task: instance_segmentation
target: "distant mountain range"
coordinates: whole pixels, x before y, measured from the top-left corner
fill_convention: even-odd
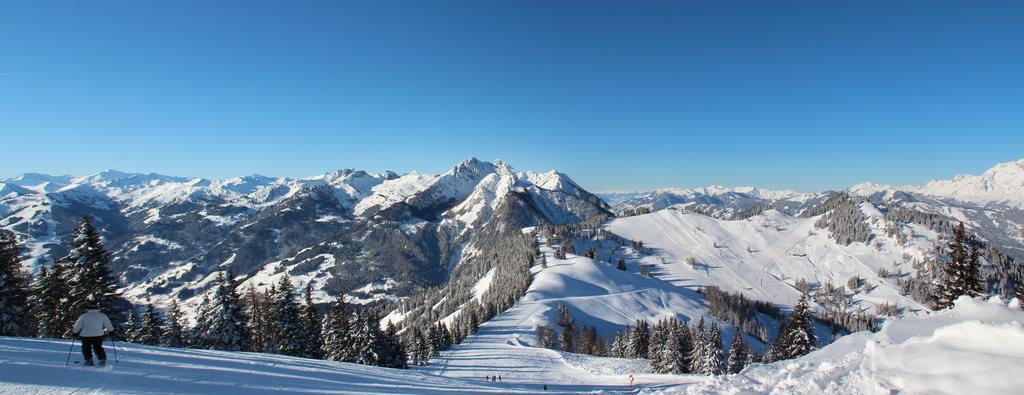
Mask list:
[[[721,219],[741,219],[772,209],[795,217],[816,210],[842,192],[868,200],[880,208],[897,205],[966,223],[978,235],[1016,259],[1024,259],[1024,160],[1000,164],[979,176],[959,176],[951,180],[931,182],[922,187],[896,187],[865,183],[841,191],[803,192],[717,187],[592,194],[558,171],[541,173],[518,171],[502,161],[486,162],[471,158],[440,174],[371,173],[348,169],[317,176],[295,179],[255,175],[219,180],[107,171],[80,177],[28,173],[0,182],[0,227],[14,232],[22,243],[26,266],[35,269],[66,253],[69,237],[77,221],[88,214],[101,230],[129,300],[162,302],[171,296],[194,308],[217,270],[230,269],[248,284],[267,286],[286,271],[301,286],[311,285],[322,302],[344,293],[357,303],[404,297],[418,290],[445,284],[452,269],[471,256],[485,253],[474,246],[474,240],[488,228],[572,223],[595,217],[677,208]]]
[[[476,251],[465,251],[480,229],[489,226],[493,218],[521,227],[546,223],[563,224],[610,213],[610,207],[559,172],[521,172],[500,161],[492,163],[470,158],[443,174],[376,174],[350,169],[302,179],[276,178],[257,175],[220,180],[108,171],[82,177],[26,174],[0,182],[0,227],[15,232],[22,244],[26,265],[34,269],[66,254],[71,230],[84,215],[92,216],[113,256],[113,268],[126,286],[125,296],[136,302],[176,297],[192,308],[217,270],[228,269],[259,286],[268,286],[274,277],[287,271],[300,286],[311,285],[321,301],[345,293],[356,303],[403,296],[418,289],[444,284],[451,269]]]
[[[949,180],[932,181],[923,186],[907,186],[899,187],[870,183],[857,184],[844,191],[828,191],[805,193],[785,190],[779,191],[747,187],[732,188],[716,186],[693,189],[662,189],[647,191],[599,193],[618,212],[623,213],[631,210],[656,211],[668,208],[685,209],[724,219],[743,215],[745,211],[769,207],[791,215],[797,215],[842,192],[865,198],[876,204],[885,205],[899,204],[925,212],[938,214],[966,224],[983,238],[999,246],[1007,253],[1019,260],[1024,259],[1024,158],[1018,161],[997,164],[982,175],[961,175]]]

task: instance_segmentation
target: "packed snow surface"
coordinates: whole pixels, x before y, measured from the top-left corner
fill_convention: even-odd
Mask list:
[[[114,364],[112,348],[107,342],[108,368],[86,367],[75,364],[64,366],[69,340],[37,339],[0,337],[0,394],[54,393],[183,394],[239,394],[308,393],[364,394],[537,393],[539,388],[508,383],[492,383],[481,380],[465,380],[426,374],[417,371],[382,368],[346,363],[264,354],[166,348],[117,343],[120,362]],[[71,359],[81,361],[81,356],[76,346]],[[564,391],[550,391],[557,394],[573,393]]]
[[[1008,306],[998,301],[989,302],[961,297],[952,309],[921,317],[888,321],[878,333],[862,332],[844,337],[833,343],[798,359],[751,366],[738,374],[718,378],[686,388],[678,388],[667,392],[744,394],[748,393],[799,394],[888,394],[899,393],[922,394],[1002,394],[1019,393],[1024,386],[1024,375],[1019,374],[1024,366],[1024,315],[1015,301]]]

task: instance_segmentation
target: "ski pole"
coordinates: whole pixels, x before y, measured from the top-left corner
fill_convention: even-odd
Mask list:
[[[112,349],[115,357],[115,363],[119,362],[119,361],[116,349],[116,342],[115,337],[113,331],[110,336],[112,345]]]
[[[70,346],[68,354],[66,361],[65,366],[68,366],[70,362],[70,358],[72,353],[75,342],[77,338],[73,336],[72,341],[71,346]]]

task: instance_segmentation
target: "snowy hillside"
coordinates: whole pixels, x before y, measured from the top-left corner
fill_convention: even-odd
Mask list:
[[[744,219],[770,208],[797,217],[806,210],[812,209],[842,192],[866,199],[879,206],[893,207],[899,206],[925,213],[938,215],[953,223],[963,221],[970,231],[1003,253],[1019,260],[1024,260],[1024,158],[1017,161],[997,164],[981,175],[961,175],[949,180],[932,181],[923,186],[895,186],[866,182],[851,186],[844,191],[828,191],[805,193],[786,191],[772,191],[749,187],[726,188],[716,186],[692,189],[663,189],[647,191],[601,193],[601,196],[613,206],[617,213],[628,215],[647,213],[668,208],[682,209],[723,219]]]
[[[798,300],[801,291],[794,286],[799,278],[813,285],[845,285],[852,276],[858,276],[867,282],[852,290],[857,309],[873,310],[881,303],[895,303],[905,308],[905,314],[920,314],[926,312],[927,308],[900,294],[892,279],[878,277],[879,269],[914,274],[909,260],[922,258],[934,243],[935,233],[916,225],[902,224],[903,231],[915,235],[905,244],[885,234],[886,222],[870,204],[864,204],[863,208],[877,237],[869,244],[857,243],[842,245],[829,237],[827,231],[814,227],[818,217],[796,218],[772,210],[745,220],[728,221],[676,210],[663,210],[650,214],[616,219],[606,226],[613,233],[640,242],[656,251],[657,256],[644,258],[652,266],[652,273],[676,285],[689,287],[714,285],[756,299],[791,306]]]
[[[549,388],[582,391],[612,390],[619,391],[628,389],[628,375],[634,374],[637,386],[651,388],[700,381],[705,377],[652,374],[646,360],[609,358],[567,353],[539,347],[536,332],[539,325],[554,325],[560,305],[565,305],[580,324],[595,327],[601,337],[606,337],[640,319],[653,322],[663,318],[674,317],[687,322],[708,314],[702,296],[696,292],[631,272],[617,270],[614,265],[596,261],[584,256],[570,255],[563,259],[556,259],[551,248],[544,245],[541,249],[548,259],[547,269],[538,264],[533,267],[534,279],[525,296],[510,309],[481,325],[478,332],[431,361],[430,365],[415,370],[445,377],[470,380],[496,374],[502,375],[504,382],[539,386],[547,384]],[[722,321],[723,332],[732,334],[731,327]],[[635,253],[624,252],[633,259]]]
[[[694,394],[743,393],[834,394],[880,394],[901,393],[924,394],[1000,394],[1019,393],[1024,386],[1024,377],[1016,373],[1024,364],[1024,314],[1015,300],[1009,307],[998,301],[988,302],[961,297],[953,309],[922,317],[889,321],[878,333],[863,332],[848,336],[798,359],[748,367],[739,374],[720,377],[694,386],[667,391],[663,393],[684,392]]]

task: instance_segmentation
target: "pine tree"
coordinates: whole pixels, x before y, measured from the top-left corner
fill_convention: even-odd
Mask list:
[[[162,336],[162,331],[163,321],[161,316],[152,303],[149,303],[143,316],[141,325],[139,329],[137,342],[149,345],[158,345]]]
[[[439,330],[442,348],[440,349],[444,350],[448,349],[454,344],[453,339],[451,332],[447,326],[442,323],[438,323]]]
[[[750,354],[751,350],[744,340],[738,326],[735,330],[730,348],[726,370],[726,373],[733,374],[738,373],[746,366],[748,361],[751,360]]]
[[[248,320],[247,325],[250,335],[250,350],[254,352],[263,352],[268,339],[269,329],[267,319],[267,299],[266,295],[257,291],[254,285],[250,282],[246,295],[246,316]]]
[[[21,267],[21,262],[19,257],[20,249],[13,233],[5,230],[0,230],[0,336],[29,336],[32,331],[28,292],[29,282]]]
[[[563,328],[567,328],[572,325],[573,320],[569,311],[565,304],[559,304],[559,315],[558,319],[556,323]]]
[[[629,332],[627,327],[627,331],[616,331],[615,339],[614,339],[610,353],[611,357],[618,358],[628,358],[628,336],[625,334]]]
[[[141,325],[140,318],[133,305],[128,310],[126,321],[123,327],[123,332],[124,341],[129,342],[139,342],[140,336],[140,329]]]
[[[248,351],[251,339],[248,328],[246,324],[247,320],[241,305],[239,296],[236,291],[237,285],[234,280],[232,272],[219,272],[216,282],[216,286],[210,307],[204,320],[205,324],[204,332],[199,334],[201,341],[201,347],[209,349],[232,351]],[[289,332],[293,334],[299,332]]]
[[[1015,292],[1015,297],[1017,298],[1020,308],[1024,309],[1024,276],[1019,276],[1016,281]]]
[[[176,300],[172,300],[171,306],[167,311],[167,317],[163,331],[162,345],[169,347],[184,347],[188,338],[179,305]]]
[[[350,338],[351,329],[350,322],[350,316],[347,310],[347,305],[344,299],[344,295],[340,295],[332,305],[328,313],[324,318],[323,331],[323,347],[322,354],[326,359],[336,361],[350,361],[345,357],[351,354],[350,350],[352,346]]]
[[[774,348],[772,358],[778,360],[795,358],[806,354],[813,350],[818,342],[814,330],[813,321],[808,303],[806,294],[803,294],[794,309],[793,314],[791,314],[783,325]]]
[[[201,348],[209,348],[209,340],[207,336],[210,330],[213,308],[208,295],[203,297],[203,302],[199,304],[196,316],[196,322],[190,334],[188,342],[190,347]]]
[[[666,369],[667,360],[665,356],[669,342],[668,338],[666,320],[660,320],[653,325],[650,337],[650,341],[648,349],[651,366],[654,372],[665,373]]]
[[[563,329],[559,337],[559,346],[561,351],[568,352],[574,352],[575,348],[573,332],[576,332],[571,324]]]
[[[110,256],[103,244],[100,236],[86,216],[80,222],[74,233],[72,248],[68,255],[62,259],[68,266],[65,276],[68,287],[68,302],[67,311],[74,315],[83,313],[89,308],[94,308],[98,306],[101,311],[111,317],[117,317],[117,302],[120,298],[115,280],[109,267]]]
[[[652,367],[657,373],[683,373],[688,371],[685,355],[687,349],[688,329],[681,328],[677,320],[673,319],[661,321],[655,325],[651,337],[649,351]]]
[[[392,356],[388,354],[388,345],[384,333],[380,330],[379,321],[372,312],[362,312],[357,315],[356,326],[353,331],[352,340],[354,355],[353,362],[366,365],[379,366],[384,366],[391,361]]]
[[[938,295],[936,295],[936,309],[943,309],[951,307],[957,298],[964,295],[973,296],[979,295],[981,290],[980,264],[978,260],[980,255],[976,241],[968,239],[962,222],[955,227],[953,239],[948,242],[947,247],[950,251],[948,260],[943,267],[943,275],[937,287]]]
[[[61,309],[63,301],[67,294],[67,288],[63,273],[63,265],[55,264],[49,268],[45,267],[41,269],[32,286],[32,295],[30,299],[32,314],[36,320],[37,335],[46,338],[60,338],[67,332],[67,328],[70,324],[70,318],[66,315],[66,311]]]
[[[385,348],[384,359],[381,364],[381,366],[404,369],[407,368],[408,355],[406,350],[398,335],[395,327],[389,322],[384,333],[384,338]]]
[[[702,373],[709,375],[721,374],[724,364],[723,346],[720,332],[715,322],[712,322],[711,328],[705,340],[704,345],[705,349],[703,353],[704,361],[702,364]]]
[[[704,327],[704,318],[702,317],[690,330],[692,343],[690,353],[688,357],[691,372],[695,373],[704,374],[705,370],[704,364],[707,359],[707,355],[709,348],[707,345],[709,341],[708,336]]]
[[[649,326],[647,321],[638,319],[630,337],[629,349],[628,353],[631,358],[647,358],[648,354],[650,341],[649,334]]]
[[[688,373],[692,371],[691,364],[689,357],[693,344],[689,328],[683,323],[673,319],[673,332],[675,339],[677,349],[676,353],[670,361],[669,367],[673,371],[677,371],[681,373]]]
[[[751,349],[750,349],[748,345],[746,357],[744,361],[743,366],[744,368],[747,367],[760,360],[760,357]]]
[[[581,353],[592,355],[600,355],[603,351],[599,344],[600,340],[596,332],[596,328],[588,327],[584,327],[580,336],[579,349]]]
[[[303,329],[295,293],[289,276],[285,274],[277,286],[275,294],[271,295],[271,308],[268,315],[272,326],[270,336],[275,347],[266,351],[293,356],[301,356],[306,348],[295,334],[301,334]]]
[[[429,346],[429,357],[433,358],[439,355],[439,353],[442,349],[441,335],[439,331],[438,325],[430,325],[427,330],[426,336],[427,343]]]
[[[301,320],[304,328],[303,333],[304,337],[303,341],[305,348],[304,355],[309,358],[321,358],[323,345],[322,343],[321,324],[321,318],[315,307],[312,297],[312,292],[311,287],[307,286],[305,293],[305,303],[302,308]]]
[[[427,365],[430,358],[429,353],[429,349],[430,347],[420,328],[418,327],[413,329],[412,342],[413,347],[411,351],[411,359],[414,365],[419,366],[423,366]]]

